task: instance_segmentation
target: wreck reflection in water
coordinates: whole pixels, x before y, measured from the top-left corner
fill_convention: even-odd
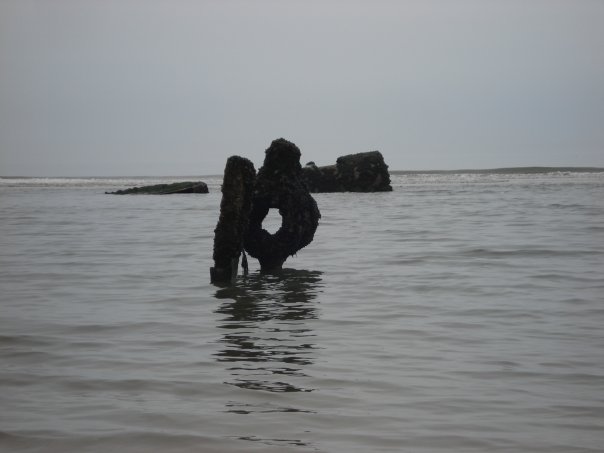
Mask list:
[[[314,334],[307,321],[317,318],[317,307],[313,301],[322,290],[320,271],[284,269],[276,274],[255,273],[238,281],[236,286],[221,289],[216,292],[215,297],[224,301],[215,312],[226,315],[217,326],[225,331],[220,341],[224,347],[216,353],[218,361],[233,364],[228,369],[234,380],[227,383],[241,388],[274,392],[309,392],[313,390],[304,386],[304,367],[312,363],[316,346],[313,342]]]

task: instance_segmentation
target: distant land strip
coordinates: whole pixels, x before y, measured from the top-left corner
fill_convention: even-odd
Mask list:
[[[389,172],[392,174],[404,175],[425,174],[530,174],[549,173],[562,172],[585,173],[591,173],[604,172],[604,167],[541,167],[535,166],[533,167],[511,167],[488,169],[470,169],[448,170],[393,170]]]

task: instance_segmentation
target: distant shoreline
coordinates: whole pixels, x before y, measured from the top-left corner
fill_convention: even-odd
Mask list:
[[[390,174],[401,175],[428,174],[531,174],[550,173],[561,172],[584,173],[595,173],[604,172],[604,167],[547,167],[533,166],[531,167],[507,167],[488,169],[469,169],[447,170],[391,170]]]
[[[561,172],[584,173],[597,173],[604,172],[604,167],[558,167],[533,166],[529,167],[507,167],[487,169],[467,169],[445,170],[390,170],[389,173],[395,175],[439,174],[541,174]],[[222,174],[215,174],[211,175],[181,176],[170,175],[172,176],[163,175],[111,176],[16,176],[0,175],[0,179],[102,179],[168,179],[201,178],[222,177]]]

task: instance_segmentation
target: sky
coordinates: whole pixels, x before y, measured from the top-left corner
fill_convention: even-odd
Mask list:
[[[338,156],[379,149],[392,170],[487,168],[507,166],[604,166],[604,1],[596,0],[55,0],[0,0],[0,176],[165,176],[222,174],[227,157],[236,154],[252,159],[257,169],[262,163],[265,150],[275,138],[285,137],[302,150],[302,164],[312,160],[318,165],[333,164]]]

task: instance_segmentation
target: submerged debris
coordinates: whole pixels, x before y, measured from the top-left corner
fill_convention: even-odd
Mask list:
[[[371,192],[392,191],[389,172],[382,155],[379,151],[366,152],[342,156],[338,158],[335,165],[317,167],[313,162],[309,162],[302,170],[303,178],[311,193],[326,192]]]
[[[188,181],[186,182],[180,182],[168,184],[162,184],[130,188],[113,192],[104,192],[108,194],[124,195],[129,194],[143,194],[162,195],[173,194],[196,193],[200,193],[207,194],[209,191],[206,183],[201,181],[193,182]]]
[[[237,275],[239,259],[243,251],[245,271],[247,267],[245,252],[258,260],[263,271],[280,270],[287,259],[312,242],[321,214],[311,192],[369,192],[392,191],[388,169],[380,152],[375,151],[338,157],[335,166],[317,167],[312,161],[303,168],[300,164],[301,152],[295,144],[281,138],[273,141],[266,151],[264,163],[256,175],[252,162],[244,158],[235,155],[228,159],[224,175],[220,217],[215,232],[213,259],[216,265],[210,270],[212,284],[232,283]],[[263,228],[262,223],[271,209],[278,209],[282,219],[281,227],[273,235]]]

